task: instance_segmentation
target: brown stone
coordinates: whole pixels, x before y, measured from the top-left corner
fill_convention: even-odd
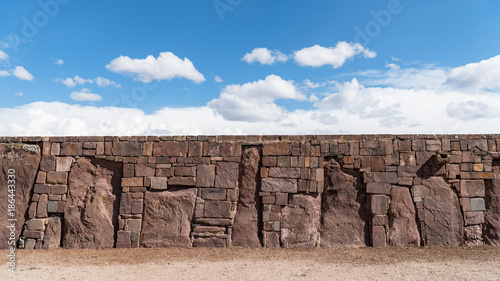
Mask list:
[[[96,159],[79,158],[75,163],[71,169],[68,181],[68,196],[64,214],[64,229],[62,237],[62,244],[63,248],[72,249],[90,249],[111,248],[115,245],[114,237],[118,223],[118,205],[117,196],[121,193],[120,180],[122,173],[122,164]]]
[[[269,170],[269,177],[282,178],[291,178],[295,179],[300,178],[300,168],[287,168],[271,167]]]
[[[387,196],[385,195],[371,195],[370,198],[370,210],[373,215],[385,215],[387,212],[389,205],[389,201]]]
[[[141,247],[191,247],[190,235],[191,229],[191,222],[194,211],[197,189],[187,189],[173,192],[168,191],[160,192],[146,192],[144,199],[144,207],[145,205],[143,224],[140,241]]]
[[[486,190],[486,195],[485,199],[486,203],[486,207],[484,229],[484,238],[486,243],[490,245],[500,246],[500,166],[496,165],[493,168],[493,178],[491,182]],[[498,142],[498,147],[500,147],[500,142]]]
[[[35,184],[34,186],[34,190],[33,190],[35,194],[49,194],[50,190],[50,185],[46,184]]]
[[[283,156],[290,155],[291,153],[291,146],[289,142],[278,142],[274,143],[263,143],[262,154],[265,156]]]
[[[440,177],[432,177],[421,181],[424,186],[423,204],[425,217],[424,231],[422,235],[426,246],[460,246],[463,242],[463,238],[464,224],[457,196],[450,186]]]
[[[216,166],[214,165],[198,165],[196,169],[196,186],[199,187],[214,187],[215,185],[215,174]]]
[[[261,181],[262,185],[261,186],[261,191],[268,192],[273,192],[292,193],[296,193],[298,188],[297,181],[298,180],[293,179],[289,179],[269,178],[263,178]]]
[[[55,156],[43,156],[40,162],[40,170],[45,171],[54,171],[56,168],[55,160]]]
[[[57,157],[56,162],[56,171],[65,172],[69,172],[74,161],[74,158],[72,157]]]
[[[478,225],[484,223],[484,213],[481,211],[472,211],[470,212],[464,212],[465,224],[467,226],[474,225]]]
[[[228,189],[220,188],[203,188],[202,191],[202,198],[208,200],[225,200],[226,198],[226,190]]]
[[[233,218],[234,216],[234,208],[233,210],[234,205],[230,202],[226,201],[207,201],[205,202],[204,213],[204,217],[207,218]]]
[[[195,175],[195,171],[194,167],[175,167],[174,170],[174,176],[181,176],[194,177]]]
[[[45,249],[56,249],[60,247],[61,237],[62,233],[62,229],[61,218],[56,216],[57,217],[49,217],[43,240],[43,244],[42,248]]]
[[[171,186],[185,186],[194,187],[196,183],[195,180],[195,178],[191,177],[173,177],[168,179],[168,185]]]
[[[310,195],[294,194],[291,199],[288,205],[282,209],[281,216],[281,233],[280,237],[282,246],[286,248],[312,248],[316,246],[319,236],[319,230],[321,214],[321,195],[312,196]]]
[[[167,177],[154,177],[150,179],[150,186],[152,190],[166,190],[168,187],[168,181]]]
[[[144,184],[144,179],[141,177],[135,177],[133,178],[122,178],[121,181],[121,185],[124,187],[143,186]]]
[[[391,190],[391,185],[388,183],[368,183],[366,186],[366,193],[369,194],[384,194],[389,195]]]
[[[188,150],[188,142],[167,141],[165,142],[158,142],[154,143],[153,148],[153,156],[179,156],[177,157],[187,156]]]
[[[65,185],[51,185],[50,184],[49,189],[50,187],[49,194],[54,195],[61,195],[66,194],[67,190],[67,186]]]
[[[36,213],[38,218],[44,218],[48,216],[47,210],[48,200],[48,195],[46,194],[41,194],[39,200],[38,199],[37,211]]]
[[[371,159],[371,171],[374,172],[385,172],[385,157],[381,156],[372,156]]]
[[[375,182],[380,183],[384,183],[397,184],[398,182],[397,177],[398,177],[396,172],[375,172],[374,174],[373,172],[374,180]]]
[[[408,188],[399,186],[394,186],[391,188],[390,199],[390,205],[388,213],[389,217],[389,227],[388,242],[390,246],[403,247],[416,246],[420,246],[420,236],[416,221],[416,214],[412,197]]]
[[[368,237],[367,228],[368,214],[364,208],[366,199],[365,198],[361,181],[361,175],[354,173],[353,175],[344,173],[341,169],[339,164],[333,160],[325,162],[325,185],[326,189],[323,195],[323,203],[322,222],[320,231],[321,235],[321,241],[320,246],[326,248],[349,247],[359,247],[366,246]]]
[[[377,248],[380,247],[386,247],[387,243],[386,233],[385,228],[384,226],[372,226],[372,231],[371,235],[372,239],[372,246]]]
[[[216,168],[215,187],[230,188],[236,188],[238,181],[238,173],[239,167],[238,163],[232,162],[218,162]]]
[[[67,184],[67,179],[68,175],[67,172],[58,172],[50,171],[52,172],[47,172],[47,175],[46,182],[50,184]]]
[[[238,246],[249,247],[253,248],[262,246],[260,241],[259,232],[259,222],[260,202],[258,194],[259,174],[259,167],[260,155],[258,147],[249,147],[244,149],[242,153],[241,176],[239,190],[239,195],[232,236],[232,246]]]
[[[135,164],[135,177],[154,177],[155,175],[155,164]]]
[[[61,144],[62,147],[61,148],[60,155],[65,156],[81,156],[83,153],[82,147],[82,143],[78,143],[74,142],[75,143],[67,142],[66,142]]]
[[[485,187],[484,180],[461,180],[460,183],[460,193],[461,197],[484,197],[485,195]]]
[[[206,238],[200,237],[198,237],[193,240],[193,247],[203,247],[220,248],[227,247],[227,239],[223,238],[211,237]]]

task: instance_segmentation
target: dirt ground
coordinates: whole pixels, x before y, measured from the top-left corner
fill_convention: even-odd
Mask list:
[[[95,250],[17,250],[17,273],[8,273],[6,262],[4,266],[4,273],[0,274],[2,280],[228,280],[500,280],[500,248],[490,247],[466,248],[388,248],[380,249],[370,248],[348,249],[256,249],[236,248],[224,249],[200,248],[180,249],[176,248],[156,249],[117,249]],[[9,252],[2,250],[0,253],[4,258]]]

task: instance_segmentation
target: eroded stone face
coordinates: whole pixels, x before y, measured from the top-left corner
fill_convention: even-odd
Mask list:
[[[144,217],[140,243],[142,247],[191,247],[190,235],[191,229],[191,223],[193,216],[196,199],[197,189],[193,188],[185,190],[157,192],[146,192],[144,199]]]
[[[488,187],[486,191],[486,205],[485,222],[484,226],[485,230],[484,237],[486,243],[491,245],[500,246],[500,166],[493,166],[493,178],[491,183]]]
[[[16,242],[20,235],[25,221],[25,215],[29,206],[29,202],[40,162],[40,152],[27,151],[23,149],[24,144],[0,144],[0,202],[2,202],[0,205],[0,236],[5,238],[0,240],[0,249],[7,249],[13,246],[8,244],[9,240],[7,239],[10,235],[10,230],[6,227],[10,224],[6,219],[17,219],[15,226]],[[8,183],[9,175],[14,175],[9,178],[15,180],[15,213],[13,217],[8,216],[9,203],[9,199],[8,185],[14,182]],[[9,170],[15,170],[15,173],[9,173]],[[35,146],[39,150],[39,146]]]
[[[399,247],[420,246],[420,236],[416,221],[416,216],[414,204],[411,196],[410,191],[407,187],[397,186],[392,186],[390,196],[390,205],[388,214],[389,218],[389,245]]]
[[[321,214],[321,195],[312,195],[294,194],[288,205],[282,209],[281,216],[281,246],[288,248],[311,248],[316,246],[319,236],[319,229]]]
[[[75,163],[70,171],[68,182],[68,196],[64,216],[64,228],[62,240],[62,244],[63,248],[74,249],[89,249],[112,248],[115,244],[115,236],[119,203],[118,199],[120,191],[120,182],[122,171],[121,164],[95,159],[79,158]]]
[[[422,183],[426,187],[423,192],[423,202],[425,222],[424,238],[427,246],[458,246],[463,244],[464,238],[464,222],[460,209],[458,197],[449,184],[448,185],[442,177],[432,177],[428,179],[424,179]]]
[[[365,197],[362,193],[362,187],[358,182],[358,178],[343,172],[336,161],[331,160],[325,164],[325,191],[323,194],[323,212],[321,222],[321,241],[320,246],[328,248],[349,247],[361,247],[367,245],[366,239],[368,230],[368,215],[365,209]]]

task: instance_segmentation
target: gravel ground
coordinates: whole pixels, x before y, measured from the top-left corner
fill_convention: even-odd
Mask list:
[[[388,248],[380,249],[370,248],[348,249],[257,249],[235,248],[225,249],[199,248],[181,249],[177,248],[151,249],[62,250],[16,250],[17,272],[9,274],[6,263],[4,267],[5,273],[0,275],[2,280],[500,280],[500,248],[488,247],[466,248]],[[0,254],[5,257],[9,253],[3,249]]]

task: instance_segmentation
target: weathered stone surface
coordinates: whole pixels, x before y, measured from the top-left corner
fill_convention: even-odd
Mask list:
[[[209,218],[231,218],[234,216],[234,212],[233,205],[231,202],[225,201],[207,201],[205,202],[204,213],[204,217]]]
[[[258,185],[260,180],[259,175],[259,168],[260,154],[258,148],[254,147],[244,149],[242,153],[241,176],[239,187],[239,195],[237,207],[237,213],[235,217],[232,235],[232,245],[236,246],[251,247],[261,247],[261,239],[259,236],[259,222],[258,215],[260,212],[260,198],[258,195]]]
[[[202,191],[202,198],[208,200],[225,200],[226,198],[226,190],[228,189],[220,188],[204,188],[200,191]]]
[[[56,171],[65,172],[69,172],[74,161],[74,158],[72,157],[57,157],[56,162]]]
[[[263,178],[261,181],[261,191],[266,192],[275,192],[292,193],[296,193],[298,188],[297,181],[298,180],[292,179],[268,178]]]
[[[215,187],[230,188],[235,188],[237,187],[238,177],[238,170],[239,166],[238,163],[234,162],[219,162],[217,165],[216,170]]]
[[[281,216],[281,246],[288,248],[306,248],[315,247],[318,241],[321,212],[321,195],[311,196],[312,195],[294,194],[292,198],[287,206],[282,209]]]
[[[61,218],[59,217],[49,217],[47,227],[45,231],[42,248],[45,249],[56,249],[60,247],[62,228],[61,222]]]
[[[181,186],[194,187],[196,183],[195,180],[195,178],[191,177],[173,177],[168,179],[168,185],[171,186]]]
[[[50,184],[67,184],[67,172],[61,172],[49,171],[51,172],[47,172],[46,182]]]
[[[387,237],[386,233],[385,228],[384,226],[372,226],[371,237],[372,242],[371,245],[376,248],[385,247],[386,247],[387,243]]]
[[[500,246],[500,166],[493,166],[493,178],[491,182],[486,190],[486,195],[485,199],[487,208],[485,214],[484,234],[484,238],[486,243],[491,245]]]
[[[215,185],[215,172],[216,168],[215,165],[199,165],[197,166],[196,185],[198,187],[214,187]]]
[[[227,247],[227,239],[214,237],[205,238],[199,237],[194,239],[193,244],[194,247],[205,247],[220,248]]]
[[[390,201],[390,205],[388,213],[389,217],[389,230],[388,241],[390,246],[402,247],[415,246],[420,246],[420,236],[416,221],[416,215],[413,201],[408,188],[399,186],[394,186],[391,188]]]
[[[423,180],[424,192],[423,203],[425,218],[425,234],[423,238],[427,246],[458,246],[463,243],[464,223],[457,196],[448,184],[440,177],[432,177]]]
[[[135,177],[151,177],[155,176],[155,165],[153,164],[136,164],[135,167]]]
[[[285,168],[273,167],[269,169],[269,177],[282,178],[290,178],[295,179],[300,178],[300,168]]]
[[[478,225],[483,223],[484,221],[484,213],[481,211],[477,211],[471,212],[473,211],[469,212],[464,212],[465,221],[465,225],[467,226],[474,225]]]
[[[114,246],[114,237],[118,222],[118,203],[117,196],[121,193],[120,180],[122,173],[122,164],[96,159],[81,158],[76,161],[71,170],[68,181],[68,196],[64,216],[64,226],[62,238],[62,244],[63,248],[73,249],[77,248],[88,249],[111,248]]]
[[[60,155],[67,156],[81,156],[82,154],[82,145],[81,143],[77,143],[65,142],[66,143],[62,143],[62,149],[61,147]]]
[[[284,142],[279,142],[275,143],[267,143],[263,145],[262,154],[266,156],[275,156],[286,155],[290,155],[291,151],[291,147],[290,143]]]
[[[460,191],[461,197],[484,197],[485,195],[485,187],[484,180],[461,180],[460,185]]]
[[[388,183],[368,183],[366,186],[366,193],[369,194],[384,194],[389,195],[391,191],[391,185]]]
[[[328,248],[337,247],[362,247],[368,245],[368,216],[367,212],[364,208],[366,199],[363,193],[363,189],[360,175],[356,174],[352,175],[343,172],[337,162],[331,160],[325,163],[325,180],[326,190],[323,196],[323,208],[321,230],[321,241],[320,246]]]
[[[146,192],[145,197],[143,227],[141,235],[140,244],[143,247],[191,247],[190,237],[191,225],[196,199],[197,189],[185,189],[187,190],[156,192]]]
[[[186,156],[188,152],[188,142],[166,141],[168,142],[157,142],[153,144],[153,156],[177,156],[179,157]]]
[[[47,210],[48,202],[48,195],[46,194],[41,194],[38,201],[36,216],[39,218],[44,218],[48,216]]]
[[[396,172],[375,172],[374,174],[373,172],[374,180],[377,183],[385,183],[396,184],[398,183],[398,179],[397,174]]]
[[[150,179],[151,183],[150,185],[151,189],[156,190],[166,190],[168,187],[167,183],[168,181],[167,177],[154,177]]]
[[[389,201],[387,196],[385,195],[373,195],[371,196],[370,197],[370,210],[373,216],[374,215],[385,215],[387,212],[389,205]]]

